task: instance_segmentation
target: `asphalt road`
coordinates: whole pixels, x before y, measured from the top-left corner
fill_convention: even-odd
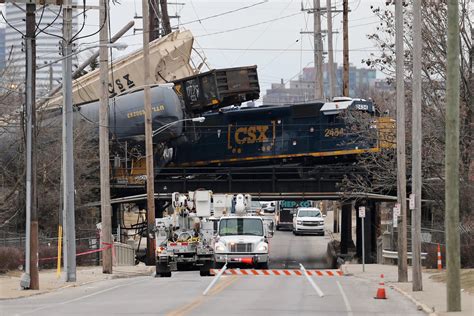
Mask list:
[[[330,240],[328,236],[319,236],[309,235],[297,236],[293,235],[291,231],[276,231],[274,236],[270,240],[270,268],[280,269],[283,268],[299,269],[299,263],[303,264],[308,269],[317,269],[332,268],[327,266],[326,261],[327,244]]]
[[[373,299],[378,285],[352,276],[321,276],[312,278],[325,296],[320,297],[304,276],[222,276],[205,297],[202,293],[214,278],[200,277],[197,271],[174,272],[171,278],[140,277],[128,279],[118,279],[103,281],[22,299],[0,301],[0,315],[149,315],[263,315],[357,315],[422,315],[413,304],[396,292],[387,288],[388,300],[377,300]],[[291,232],[277,232],[271,243],[272,267],[294,267],[300,259],[308,268],[324,268],[324,262],[320,255],[324,255],[327,241],[324,237],[308,236],[293,236]]]

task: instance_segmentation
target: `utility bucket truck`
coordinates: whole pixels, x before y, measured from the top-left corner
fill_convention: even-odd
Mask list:
[[[201,277],[210,275],[210,269],[226,263],[233,263],[246,264],[261,268],[268,268],[269,252],[268,240],[273,234],[273,222],[264,220],[261,216],[253,216],[248,213],[251,203],[251,195],[235,194],[217,194],[213,195],[212,191],[195,191],[187,194],[173,193],[172,198],[173,214],[156,220],[156,277],[170,277],[172,272],[186,264],[199,268]]]
[[[209,275],[209,271],[212,267],[213,259],[213,250],[211,245],[214,228],[214,223],[210,220],[212,191],[198,191],[194,192],[190,192],[189,195],[173,193],[172,200],[172,204],[174,212],[171,216],[167,216],[163,218],[156,219],[156,230],[155,234],[156,248],[156,277],[170,277],[172,272],[177,270],[184,266],[191,266],[200,268],[202,276]]]
[[[236,194],[231,213],[220,218],[214,245],[214,257],[216,265],[220,266],[226,263],[231,263],[248,264],[258,268],[268,269],[269,255],[269,249],[268,238],[272,237],[273,233],[272,225],[259,216],[247,215],[251,204],[251,199],[250,195]]]

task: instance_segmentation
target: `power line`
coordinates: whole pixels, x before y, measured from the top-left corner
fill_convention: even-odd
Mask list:
[[[198,35],[194,37],[202,37],[220,34],[231,32],[248,28],[265,24],[284,19],[298,15],[302,14],[302,12],[298,12],[292,14],[265,21],[253,24],[240,27],[231,29],[229,29],[217,32],[205,34],[206,35]]]
[[[263,1],[246,6],[245,6],[235,9],[217,14],[200,19],[199,17],[195,20],[178,24],[173,27],[186,25],[198,22],[201,23],[206,20],[218,17],[221,17],[225,15],[233,13],[250,8],[263,4],[268,2],[270,0],[265,0]]]

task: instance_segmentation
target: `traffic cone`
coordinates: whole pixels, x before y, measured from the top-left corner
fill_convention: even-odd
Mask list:
[[[387,299],[386,293],[385,290],[384,280],[384,276],[385,275],[381,274],[381,280],[379,284],[379,288],[377,289],[377,293],[375,299]]]
[[[437,250],[437,268],[438,270],[442,270],[442,260],[440,248],[440,246],[438,243]]]

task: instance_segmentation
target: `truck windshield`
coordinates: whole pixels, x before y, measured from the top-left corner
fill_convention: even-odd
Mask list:
[[[219,227],[219,236],[240,235],[250,235],[263,236],[263,224],[261,219],[245,218],[231,218],[227,219],[221,219]]]
[[[298,213],[298,217],[321,217],[321,214],[319,210],[300,210]]]

